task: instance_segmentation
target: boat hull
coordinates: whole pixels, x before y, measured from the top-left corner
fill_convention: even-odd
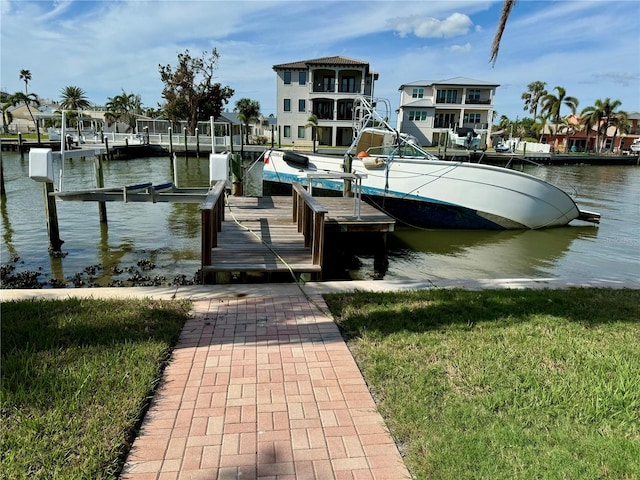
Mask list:
[[[469,163],[419,159],[395,159],[375,168],[367,167],[359,158],[353,158],[351,171],[362,175],[362,188],[363,198],[406,225],[421,227],[484,229],[533,229],[565,225],[579,216],[579,210],[572,198],[560,189],[534,176],[500,167]],[[343,159],[335,156],[311,154],[307,155],[309,162],[307,166],[291,165],[284,161],[282,151],[273,150],[266,154],[263,177],[266,182],[285,183],[300,182],[308,185],[307,174],[312,173],[343,172]],[[343,190],[343,181],[338,179],[313,179],[313,188],[336,192]]]

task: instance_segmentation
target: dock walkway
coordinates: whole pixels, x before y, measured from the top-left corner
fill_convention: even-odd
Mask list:
[[[383,234],[394,230],[395,220],[365,203],[359,205],[357,215],[353,198],[333,197],[313,197],[325,211],[323,228],[320,240],[315,252],[311,239],[307,238],[294,217],[292,196],[244,197],[229,196],[226,202],[224,217],[210,256],[212,260],[203,261],[203,276],[210,277],[221,274],[266,274],[288,272],[298,275],[306,273],[317,279],[321,278],[324,252],[324,235],[333,233],[364,232]],[[203,252],[203,258],[207,258],[207,252]]]

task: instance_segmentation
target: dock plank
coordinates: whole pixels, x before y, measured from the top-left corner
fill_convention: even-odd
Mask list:
[[[321,274],[321,266],[313,263],[311,249],[304,246],[304,235],[298,232],[297,224],[293,222],[293,205],[291,196],[255,197],[241,197],[229,196],[227,200],[222,228],[217,237],[217,246],[212,249],[211,265],[203,266],[203,273],[234,273],[279,272],[292,271],[297,274],[302,273]],[[360,205],[360,217],[354,217],[354,198],[330,197],[316,197],[319,203],[329,211],[325,216],[325,226],[337,231],[359,231],[376,233],[392,231],[396,221],[364,202]]]

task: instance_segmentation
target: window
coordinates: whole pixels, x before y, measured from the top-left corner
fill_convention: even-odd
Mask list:
[[[427,112],[425,111],[418,111],[410,110],[409,113],[409,120],[412,121],[426,121],[427,119]]]
[[[284,84],[291,84],[291,72],[289,71],[285,71],[284,74]]]
[[[326,76],[324,77],[323,78],[323,91],[326,92],[333,92],[334,90],[334,77]]]
[[[344,76],[341,78],[340,91],[340,92],[355,93],[356,89],[355,86],[355,77],[351,76]]]
[[[435,117],[435,125],[434,123],[435,128],[451,128],[457,123],[454,114],[437,114]]]
[[[423,98],[424,96],[424,89],[422,88],[414,88],[412,91],[412,98]]]
[[[304,126],[298,126],[298,138],[300,139],[304,139],[305,137],[305,130],[306,130]]]
[[[465,113],[463,119],[463,123],[466,123],[477,124],[481,123],[481,114],[479,113]]]
[[[438,90],[437,93],[436,103],[446,103],[453,104],[458,103],[457,98],[458,90]]]
[[[479,101],[480,99],[480,90],[478,89],[469,89],[467,92],[467,96],[469,100],[475,101]]]
[[[306,80],[306,71],[300,71],[299,74],[299,84],[301,85],[305,85],[307,81]]]
[[[298,104],[298,111],[301,112],[305,112],[306,110],[306,103],[305,99],[299,99]]]
[[[284,111],[287,112],[291,111],[291,100],[287,98],[285,98],[284,101]]]
[[[285,125],[283,131],[284,129],[283,134],[285,138],[290,138],[291,136],[291,126],[287,125]]]

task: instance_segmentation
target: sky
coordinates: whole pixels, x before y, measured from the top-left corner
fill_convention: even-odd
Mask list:
[[[400,85],[424,80],[437,81],[460,76],[499,84],[495,100],[495,111],[513,120],[527,116],[521,96],[532,81],[543,81],[550,92],[558,85],[580,101],[579,110],[605,98],[621,101],[620,111],[640,112],[640,0],[519,0],[511,13],[495,66],[489,62],[490,49],[503,1],[467,1],[285,0],[281,1],[209,0],[0,0],[0,89],[9,93],[25,90],[19,75],[24,68],[32,72],[28,90],[45,99],[60,100],[60,91],[67,86],[80,86],[93,104],[102,105],[123,91],[141,95],[143,106],[157,108],[162,101],[159,65],[177,65],[177,55],[187,50],[198,56],[215,48],[220,56],[215,80],[236,90],[227,108],[231,111],[240,97],[259,101],[262,115],[276,114],[276,76],[273,65],[338,55],[368,62],[379,75],[374,95],[388,99],[394,111],[399,105]]]

